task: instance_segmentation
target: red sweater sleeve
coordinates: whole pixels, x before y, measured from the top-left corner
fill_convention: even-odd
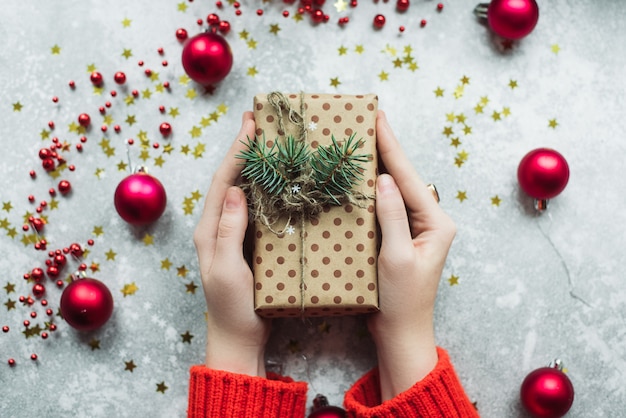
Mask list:
[[[434,369],[425,377],[411,388],[388,401],[381,403],[381,396],[378,369],[373,369],[356,382],[345,395],[345,406],[349,417],[368,418],[396,418],[400,417],[409,418],[425,417],[430,418],[473,418],[479,416],[476,410],[465,393],[451,363],[447,353],[444,349],[437,347],[439,361]]]
[[[289,417],[305,417],[307,386],[305,382],[294,382],[291,378],[269,373],[267,378],[255,377],[210,369],[204,366],[193,366],[190,370],[190,380],[188,410],[188,418],[206,418],[210,417],[229,418],[258,417],[276,418]]]

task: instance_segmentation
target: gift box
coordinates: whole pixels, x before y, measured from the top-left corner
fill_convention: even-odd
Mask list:
[[[252,261],[255,283],[255,311],[265,317],[331,316],[374,312],[378,310],[377,264],[378,238],[375,210],[375,182],[377,173],[376,140],[377,95],[290,94],[271,93],[257,95],[254,99],[254,113],[256,124],[256,141],[263,141],[267,150],[272,149],[276,141],[286,141],[288,137],[305,142],[312,154],[334,144],[340,146],[348,141],[363,140],[358,145],[358,153],[368,156],[359,167],[360,181],[354,187],[350,198],[324,205],[316,216],[282,215],[271,223],[254,220],[254,248]],[[288,193],[300,193],[300,185],[290,183]],[[248,194],[249,204],[254,207],[254,196]]]

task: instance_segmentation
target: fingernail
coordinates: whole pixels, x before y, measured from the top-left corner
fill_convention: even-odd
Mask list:
[[[378,178],[378,188],[380,194],[386,194],[397,190],[397,186],[394,180],[390,175],[386,174],[381,174]]]
[[[227,192],[224,203],[224,207],[231,210],[236,209],[241,205],[241,194],[236,187],[230,187]]]

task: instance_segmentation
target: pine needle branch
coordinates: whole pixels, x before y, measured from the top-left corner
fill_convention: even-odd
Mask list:
[[[277,155],[276,144],[275,142],[269,150],[266,145],[265,138],[261,139],[257,137],[254,141],[248,137],[246,142],[242,142],[248,147],[235,157],[245,160],[245,166],[242,172],[243,176],[259,184],[270,194],[279,194],[283,191],[289,180],[279,169],[280,161]]]

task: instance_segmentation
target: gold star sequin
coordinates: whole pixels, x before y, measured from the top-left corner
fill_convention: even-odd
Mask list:
[[[464,124],[466,120],[466,116],[462,113],[461,113],[457,115],[456,114],[456,119],[457,123],[461,123]]]
[[[295,13],[293,16],[293,20],[297,22],[297,23],[303,20],[303,18],[301,14],[299,13]]]
[[[463,191],[459,190],[458,192],[457,190],[457,195],[456,197],[461,203],[468,198],[467,197],[466,191]]]
[[[133,56],[132,51],[129,49],[123,49],[121,56],[126,57],[124,58],[128,59]]]
[[[346,55],[348,51],[348,50],[345,46],[341,45],[338,49],[338,52],[339,56]]]
[[[280,30],[281,30],[278,24],[272,24],[271,23],[269,32],[275,35],[277,35]]]
[[[338,77],[335,77],[330,79],[330,86],[337,88],[341,83]]]
[[[187,5],[184,1],[177,4],[177,10],[181,12],[185,12],[187,9]]]
[[[183,266],[177,267],[177,276],[182,277],[186,277],[188,270],[185,265],[181,265]]]
[[[188,293],[195,294],[195,292],[198,287],[198,286],[194,284],[196,283],[190,282],[186,284],[185,285],[187,294]]]
[[[461,98],[464,94],[464,85],[460,85],[456,87],[453,94],[456,99],[457,99]]]
[[[102,235],[103,235],[104,231],[102,226],[94,226],[92,233],[94,235],[98,237]]]
[[[173,265],[169,259],[170,258],[166,258],[162,260],[161,261],[161,269],[168,270],[169,270],[172,265]]]
[[[512,114],[511,113],[511,112],[509,107],[503,107],[502,112],[502,114],[506,117]]]
[[[455,137],[451,138],[450,146],[452,146],[456,148],[461,145],[461,142],[458,137]]]
[[[16,301],[14,301],[10,299],[8,299],[4,304],[6,307],[8,312],[9,310],[15,309]]]
[[[256,49],[257,45],[257,41],[256,41],[252,38],[247,41],[247,45],[249,49]]]
[[[185,74],[179,77],[179,84],[183,85],[187,85],[191,80],[190,77]]]
[[[483,112],[484,107],[480,104],[478,104],[473,108],[476,114],[482,114]]]
[[[105,254],[107,262],[108,261],[114,261],[117,254],[111,249],[109,249]]]
[[[472,128],[469,126],[464,126],[463,131],[465,135],[468,135],[472,133]]]
[[[403,61],[399,58],[397,58],[393,61],[392,62],[395,68],[401,68]]]
[[[164,394],[165,392],[168,388],[165,384],[164,380],[163,382],[156,384],[157,388],[156,391]]]
[[[464,75],[460,80],[463,85],[468,85],[470,83],[470,79],[468,77]]]
[[[191,344],[191,341],[194,336],[187,330],[184,334],[180,334],[182,339],[182,342],[185,343]]]
[[[450,286],[458,285],[459,276],[451,275],[448,279],[448,281]]]
[[[171,107],[168,113],[172,118],[175,118],[180,114],[178,108],[176,107]]]
[[[344,0],[338,0],[333,4],[336,9],[337,13],[339,13],[346,10],[347,8],[347,2]]]
[[[251,66],[253,67],[248,67],[247,71],[247,75],[253,77],[258,73],[256,66]]]
[[[181,148],[181,154],[188,155],[190,151],[190,147],[187,145],[182,145]]]
[[[136,124],[136,119],[135,115],[127,115],[127,117],[125,121],[129,126],[132,126],[135,122]]]
[[[501,120],[501,114],[498,112],[494,110],[491,117],[494,121],[498,121]]]
[[[122,24],[124,28],[130,27],[132,21],[130,19],[126,18],[123,21],[122,19]]]
[[[434,90],[435,97],[443,97],[444,91],[444,90],[439,87],[438,86],[436,90]]]
[[[9,282],[8,281],[4,288],[7,294],[11,293],[15,291],[15,285]]]
[[[202,157],[205,150],[205,144],[202,143],[198,143],[194,149],[193,154],[194,158],[197,159]]]
[[[95,273],[96,271],[97,273],[100,269],[99,263],[94,262],[93,261],[89,267],[90,270]]]
[[[87,67],[87,72],[89,73],[93,72],[97,70],[97,67],[92,63],[93,64],[88,64]]]
[[[6,202],[3,202],[3,207],[2,209],[7,212],[10,212],[13,208],[13,207],[10,201]]]
[[[148,246],[149,246],[154,244],[154,240],[153,236],[147,233],[146,233],[142,240],[145,245]]]
[[[186,93],[185,97],[190,98],[188,99],[193,100],[197,95],[197,93],[195,89],[191,88],[189,88]]]
[[[408,67],[410,71],[415,72],[419,67],[416,62],[411,62]]]
[[[240,39],[247,40],[248,38],[249,33],[245,30],[242,30],[239,34]]]
[[[501,202],[501,200],[498,195],[494,195],[496,196],[491,197],[491,204],[494,206],[499,206]]]
[[[197,126],[193,126],[189,133],[192,138],[196,138],[201,136],[202,134],[202,132],[201,128]]]
[[[57,45],[56,44],[52,47],[51,48],[51,54],[54,55],[59,55],[61,51],[61,48]]]
[[[100,349],[100,340],[94,338],[89,341],[88,345],[91,347],[92,351],[97,350],[95,349]]]
[[[554,54],[558,54],[560,52],[560,48],[558,44],[555,44],[551,45],[551,50]]]
[[[514,89],[518,87],[518,84],[516,80],[513,80],[511,79],[508,84],[511,89]]]
[[[356,45],[355,48],[355,52],[359,54],[362,54],[364,52],[364,48],[363,45]]]
[[[388,80],[388,76],[389,74],[384,71],[381,71],[378,75],[380,81],[386,81]]]
[[[154,166],[161,167],[162,167],[165,162],[165,161],[162,156],[159,156],[154,159]]]
[[[138,289],[139,289],[135,283],[136,282],[133,282],[129,284],[125,284],[121,290],[120,290],[122,294],[123,292],[124,297],[132,295],[134,295]]]
[[[548,125],[549,127],[554,129],[558,126],[558,122],[557,122],[556,118],[554,118],[549,120]]]
[[[16,112],[20,112],[23,107],[23,106],[19,101],[15,103],[13,103],[13,111]]]
[[[133,370],[138,366],[135,365],[133,360],[129,360],[131,361],[125,361],[125,371],[130,371],[132,374]]]
[[[442,134],[446,136],[447,137],[449,137],[454,134],[452,127],[448,126],[447,126],[445,127],[444,128]]]

